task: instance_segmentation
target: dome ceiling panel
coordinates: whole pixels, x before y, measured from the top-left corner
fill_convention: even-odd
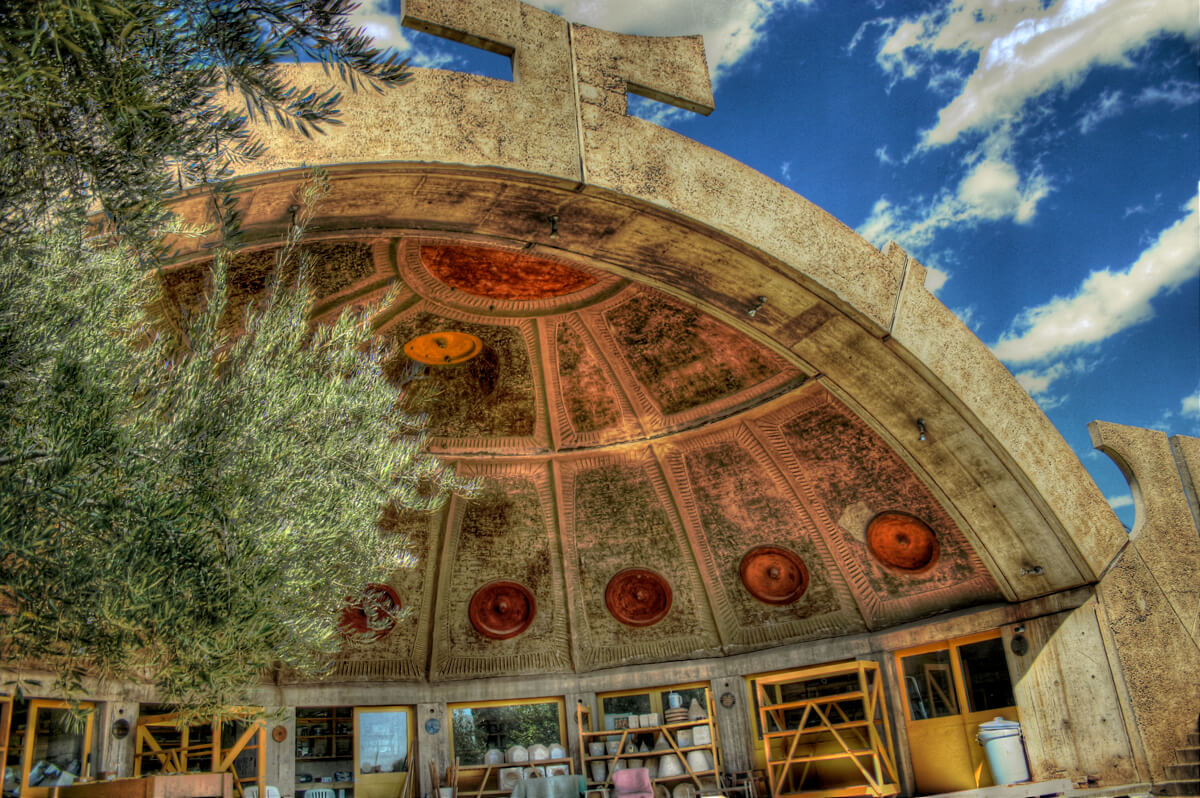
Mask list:
[[[712,581],[713,608],[730,651],[866,630],[854,599],[820,532],[764,449],[744,424],[735,424],[715,433],[693,437],[672,446],[664,459],[670,479],[674,483],[685,524],[694,531],[693,540],[706,575]],[[741,581],[740,566],[746,553],[758,546],[780,546],[799,557],[807,571],[808,586],[796,600],[777,606],[756,599]]]
[[[641,289],[624,294],[621,302],[609,304],[604,311],[604,318],[619,352],[637,379],[647,390],[664,417],[672,417],[700,407],[712,405],[793,370],[780,358],[741,334],[690,306],[653,289]]]
[[[588,670],[635,662],[666,660],[719,651],[721,644],[694,558],[659,467],[646,446],[636,453],[588,457],[566,461],[557,467],[566,567],[579,569],[567,578],[575,585],[573,622],[578,668]],[[667,579],[674,597],[668,613],[660,621],[644,627],[631,627],[614,618],[605,602],[605,591],[615,575],[632,568],[649,570]]]
[[[773,451],[816,512],[817,522],[831,530],[830,545],[856,594],[869,627],[874,628],[907,621],[936,612],[1002,598],[1001,591],[950,516],[908,466],[879,435],[818,383],[802,389],[795,400],[755,422],[772,446]],[[885,565],[872,556],[866,541],[867,524],[879,513],[899,510],[922,520],[934,531],[941,552],[936,562],[926,570],[906,571]]]
[[[383,512],[380,524],[383,531],[407,536],[415,562],[413,567],[398,569],[386,582],[400,597],[405,612],[390,633],[370,643],[347,640],[334,664],[332,677],[342,681],[386,679],[391,680],[424,680],[427,674],[428,644],[436,597],[435,591],[438,556],[441,544],[444,513],[427,514],[410,511],[399,511],[392,505]]]
[[[559,448],[580,448],[644,437],[647,433],[612,367],[595,342],[586,324],[576,312],[540,321],[543,332],[543,348],[546,353],[547,396],[556,417],[554,427],[559,439]]]
[[[432,678],[439,680],[526,673],[569,672],[571,665],[562,560],[549,475],[544,463],[474,466],[463,463],[460,473],[484,478],[480,496],[469,501],[454,500],[439,581],[438,617],[435,632]],[[498,581],[515,582],[530,592],[536,608],[528,628],[504,640],[481,634],[472,623],[468,606],[479,589]]]
[[[521,249],[469,243],[453,239],[405,238],[398,241],[396,254],[397,268],[402,279],[430,301],[474,313],[527,317],[563,312],[612,294],[628,283],[616,275],[550,256],[530,256]]]
[[[536,436],[539,426],[538,397],[531,351],[535,351],[536,329],[532,320],[485,320],[418,302],[392,319],[380,332],[390,343],[392,353],[384,366],[387,376],[396,380],[411,361],[403,352],[404,344],[422,335],[448,330],[468,333],[481,339],[485,353],[464,364],[446,367],[430,366],[426,375],[439,391],[429,407],[429,433],[440,440],[435,445],[445,448],[477,448],[481,440],[512,439],[525,442],[523,448],[546,447],[549,442]]]

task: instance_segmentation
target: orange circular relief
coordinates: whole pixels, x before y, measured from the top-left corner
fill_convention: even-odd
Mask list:
[[[655,572],[643,569],[627,569],[616,574],[609,582],[605,592],[606,605],[612,615],[622,623],[632,626],[648,626],[658,622],[669,612],[673,599],[671,587],[665,579]]]
[[[899,570],[917,572],[927,569],[933,565],[939,553],[939,545],[935,533],[925,522],[907,513],[896,511],[889,511],[878,514],[867,526],[867,546],[872,555],[883,564]]]
[[[468,609],[469,618],[473,626],[481,635],[494,639],[506,639],[521,634],[530,626],[536,614],[536,604],[533,594],[524,586],[518,583],[505,581],[496,581],[485,585],[478,589],[472,597]]]
[[[423,335],[413,339],[404,345],[404,353],[412,359],[430,365],[452,365],[465,362],[475,357],[483,351],[483,342],[477,337],[468,333],[456,331],[441,331]]]
[[[809,575],[803,560],[792,551],[780,547],[767,545],[754,548],[745,554],[740,564],[740,578],[747,590],[757,599],[765,603],[781,605],[789,604],[799,599],[807,589],[809,582]]]

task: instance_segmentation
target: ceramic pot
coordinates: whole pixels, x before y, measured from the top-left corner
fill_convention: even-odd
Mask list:
[[[694,772],[708,771],[712,769],[712,764],[706,751],[700,750],[694,750],[687,753],[686,757],[689,768]]]
[[[607,755],[615,755],[620,753],[620,738],[611,740],[607,740],[605,744]]]
[[[592,741],[587,744],[590,756],[603,756],[606,752],[606,744],[602,741]]]
[[[507,749],[505,756],[506,763],[517,763],[526,762],[530,759],[526,747],[515,745]]]
[[[686,781],[674,786],[672,793],[672,798],[696,798],[697,794],[695,786],[691,781]]]
[[[697,726],[691,729],[692,737],[692,745],[708,745],[712,742],[710,726]]]
[[[679,729],[676,733],[676,744],[680,747],[688,747],[693,745],[692,733],[690,729]]]
[[[493,748],[486,751],[484,757],[484,765],[494,765],[503,764],[505,760],[504,752],[497,748]]]
[[[703,720],[707,718],[707,716],[698,699],[693,698],[689,706],[688,719],[691,720]]]
[[[554,743],[549,746],[548,751],[550,759],[563,759],[567,757],[567,750],[560,744]]]
[[[600,761],[594,761],[590,763],[590,767],[593,781],[600,782],[605,781],[607,775],[606,764]]]
[[[668,702],[669,708],[673,709],[682,707],[683,697],[678,693],[673,691],[668,694]]]
[[[546,746],[539,744],[535,744],[528,747],[527,751],[529,760],[535,762],[544,760],[549,758],[549,751]]]
[[[677,755],[673,754],[666,754],[660,757],[658,768],[658,778],[670,778],[684,774],[684,768]]]
[[[662,750],[666,750],[670,748],[670,746],[662,734],[659,734],[652,749],[656,751]]]
[[[522,769],[518,767],[514,768],[501,768],[499,775],[499,781],[500,789],[510,791],[521,781],[522,775]]]

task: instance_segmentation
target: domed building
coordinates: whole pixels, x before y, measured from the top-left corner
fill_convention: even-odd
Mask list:
[[[248,250],[275,248],[308,165],[325,165],[333,187],[308,235],[318,264],[318,320],[400,289],[381,316],[396,372],[417,359],[442,390],[430,420],[433,452],[484,483],[480,495],[427,516],[385,510],[383,522],[415,542],[419,564],[372,588],[378,599],[412,611],[370,645],[348,643],[331,674],[316,683],[283,672],[261,690],[261,705],[282,709],[279,722],[247,726],[239,776],[288,798],[388,798],[432,794],[457,761],[457,794],[477,798],[535,789],[526,782],[571,772],[613,795],[614,769],[649,767],[657,796],[927,795],[989,786],[998,778],[976,738],[982,721],[1019,721],[1032,786],[988,795],[1131,794],[1137,789],[1184,790],[1195,770],[1200,689],[1199,440],[1095,421],[1092,440],[1126,472],[1137,503],[1137,525],[1127,533],[1060,434],[988,348],[924,287],[925,269],[895,244],[881,252],[806,199],[728,157],[625,112],[629,92],[708,114],[714,104],[701,39],[632,37],[577,25],[514,0],[407,0],[404,25],[510,56],[513,81],[424,69],[401,91],[346,96],[343,126],[312,140],[272,131],[268,155],[237,180]],[[84,732],[41,730],[54,700],[3,703],[12,795],[41,798],[34,771],[57,744],[90,759],[91,775],[187,771],[188,739],[159,717],[149,690],[130,684],[95,695],[97,721]],[[201,285],[203,250],[170,273],[180,291]],[[222,733],[209,730],[204,754],[218,761]],[[299,66],[298,84],[323,82],[313,66]],[[204,201],[185,192],[178,205],[186,216]]]

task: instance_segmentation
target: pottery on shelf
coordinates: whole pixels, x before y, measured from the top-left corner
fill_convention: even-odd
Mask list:
[[[499,785],[501,790],[506,790],[511,791],[522,780],[522,768],[517,767],[511,768],[501,768],[499,774]]]
[[[662,784],[654,785],[654,798],[671,798],[671,793],[667,786]]]
[[[607,740],[605,744],[607,755],[615,755],[620,753],[620,738],[613,740]]]
[[[693,721],[698,720],[703,720],[707,718],[707,716],[698,699],[693,698],[690,704],[688,712],[688,719]]]
[[[658,766],[658,778],[669,778],[681,775],[685,772],[682,764],[677,755],[673,754],[661,755]]]
[[[697,726],[691,729],[692,737],[692,745],[708,745],[712,742],[710,726]]]
[[[504,752],[496,748],[486,750],[484,757],[484,765],[492,765],[503,764],[505,760]]]
[[[570,774],[570,767],[565,764],[559,764],[555,765],[551,765],[546,768],[546,775],[550,777],[562,775],[564,776]]]
[[[694,784],[690,781],[684,781],[674,786],[672,793],[672,798],[695,798],[698,794]]]
[[[712,763],[708,756],[707,752],[702,750],[694,750],[688,752],[686,756],[688,767],[694,772],[708,771],[712,770]]]
[[[690,729],[679,729],[676,733],[676,744],[680,747],[688,747],[693,745],[692,733]]]
[[[567,751],[561,744],[553,743],[548,748],[549,759],[563,759],[567,757]]]
[[[651,750],[645,741],[643,741],[638,749],[638,753],[647,753]]]
[[[625,753],[630,754],[634,754],[638,753],[637,745],[635,740],[631,738],[628,741],[626,745]]]
[[[507,749],[505,756],[506,762],[511,763],[522,763],[529,761],[529,755],[526,747],[515,745]]]
[[[529,761],[541,761],[549,758],[549,750],[546,746],[539,744],[535,744],[528,747],[527,750]]]
[[[601,782],[605,781],[607,773],[605,761],[594,761],[590,763],[590,767],[593,781]]]
[[[652,780],[657,778],[658,772],[657,761],[652,758],[647,758],[645,761],[644,767],[648,770],[650,779]]]
[[[652,749],[656,751],[669,749],[670,747],[663,734],[659,734]]]
[[[592,741],[587,744],[590,756],[603,756],[606,752],[606,746],[604,741]]]

